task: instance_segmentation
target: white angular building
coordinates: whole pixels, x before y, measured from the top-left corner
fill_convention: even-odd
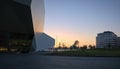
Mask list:
[[[32,16],[33,22],[34,33],[33,42],[33,47],[34,45],[33,49],[36,51],[47,50],[45,49],[53,48],[55,41],[55,39],[54,39],[43,32],[44,28],[44,23],[45,13],[44,0],[32,0],[31,7]]]
[[[54,39],[48,35],[44,33],[37,33],[36,36],[35,40],[38,40],[34,42],[36,43],[34,44],[33,44],[35,51],[45,51],[51,48],[53,48],[55,41],[55,39]]]

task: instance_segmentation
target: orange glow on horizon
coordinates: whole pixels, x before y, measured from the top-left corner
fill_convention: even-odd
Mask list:
[[[62,42],[63,44],[64,43],[66,47],[68,47],[72,46],[75,41],[75,39],[71,40],[73,39],[68,39],[70,40],[63,40],[63,42],[60,40],[58,40],[55,42],[55,46],[53,47],[58,47],[59,45],[60,42],[62,47]],[[79,43],[79,47],[80,47],[84,45],[88,45],[86,46],[91,45],[95,45],[95,43],[93,42],[82,42],[79,40],[77,40],[81,43]]]
[[[49,32],[47,33],[49,35],[55,39],[55,46],[54,47],[58,47],[60,42],[61,43],[61,47],[63,43],[65,44],[66,47],[70,47],[71,45],[73,45],[74,42],[77,40],[79,41],[79,47],[83,46],[83,45],[87,45],[88,46],[88,45],[95,45],[95,36],[94,37],[87,37],[85,36],[83,37],[83,35],[76,35],[76,34],[66,33],[62,31],[62,32],[56,32],[60,34],[56,34],[55,32]],[[63,33],[62,33],[63,32]]]

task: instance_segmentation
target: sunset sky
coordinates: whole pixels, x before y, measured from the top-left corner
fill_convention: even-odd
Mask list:
[[[85,45],[90,45],[88,44],[94,45],[96,44],[95,41],[97,34],[97,33],[101,33],[105,31],[112,31],[119,36],[120,36],[120,0],[45,0],[45,22],[44,29],[45,33],[49,34],[52,37],[56,39],[57,47],[59,42],[64,43],[68,46],[72,45],[73,44],[75,40],[79,40],[80,44],[80,46]]]

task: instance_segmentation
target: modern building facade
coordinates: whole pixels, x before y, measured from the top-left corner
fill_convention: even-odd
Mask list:
[[[37,36],[36,41],[37,39],[36,44],[36,46],[33,45],[35,48],[34,47],[35,51],[46,51],[51,48],[53,48],[55,41],[53,38],[48,35],[44,33],[36,33],[38,34],[34,34]]]
[[[114,48],[118,47],[120,43],[119,42],[120,39],[117,37],[117,35],[110,31],[105,31],[105,32],[97,34],[96,41],[96,47],[99,48]]]
[[[120,48],[120,37],[117,37],[117,42],[116,46]]]
[[[49,36],[44,34],[43,35],[44,21],[45,11],[44,4],[44,0],[32,0],[34,1],[30,0],[2,0],[0,3],[0,9],[1,7],[0,14],[0,18],[1,16],[0,23],[0,50],[2,51],[6,50],[4,51],[21,51],[19,52],[24,51],[22,52],[36,51],[43,50],[48,48],[54,46],[54,42],[55,40]],[[50,41],[51,43],[52,44],[48,43],[50,45],[44,45],[44,42],[40,42],[42,41],[41,37],[44,37],[44,39],[43,41],[47,40],[48,42]]]

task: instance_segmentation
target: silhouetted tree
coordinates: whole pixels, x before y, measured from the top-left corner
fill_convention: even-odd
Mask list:
[[[94,44],[93,47],[94,50],[96,48]]]
[[[63,47],[59,46],[58,45],[58,49],[61,49]]]
[[[62,47],[63,49],[67,49],[67,45],[66,47],[65,43],[62,43]]]
[[[77,40],[76,40],[73,45],[76,46],[80,45],[79,44],[79,41]]]
[[[59,46],[61,46],[61,43],[59,41]]]
[[[87,46],[90,48],[88,49],[95,49],[95,45],[92,46],[92,45]]]
[[[90,48],[88,49],[92,49],[92,45],[87,46]]]
[[[84,44],[83,49],[87,49],[87,45],[85,45]]]
[[[87,49],[87,45],[82,46],[84,47],[80,47],[80,49]]]
[[[78,49],[79,47],[78,48],[79,42],[77,39],[72,46],[71,45],[70,49]]]
[[[61,47],[61,43],[59,42],[58,50],[59,49],[63,48]]]
[[[65,43],[62,43],[62,46],[63,48],[66,47]]]

